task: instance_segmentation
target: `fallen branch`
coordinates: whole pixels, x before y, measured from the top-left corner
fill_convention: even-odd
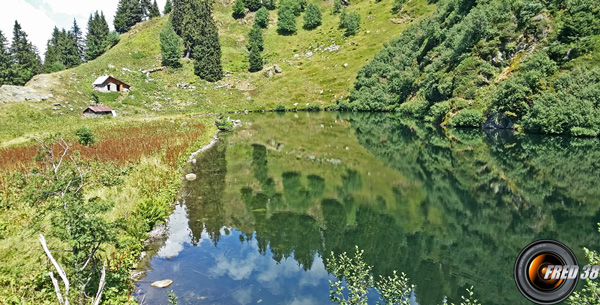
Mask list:
[[[165,70],[166,68],[166,66],[161,66],[163,67],[150,68],[152,69],[144,70],[142,72],[143,74],[147,74],[159,71]]]
[[[50,275],[59,303],[60,304],[69,305],[68,295],[69,291],[69,282],[67,278],[66,274],[64,270],[53,257],[50,251],[47,246],[44,236],[40,234],[39,240],[45,252],[60,276],[63,281],[65,288],[64,295],[64,299],[60,292],[60,288],[58,282],[54,277],[52,272],[49,272],[49,277]]]

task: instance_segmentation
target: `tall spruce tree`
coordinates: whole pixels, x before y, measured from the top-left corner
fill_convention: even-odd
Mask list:
[[[263,6],[269,10],[275,10],[276,8],[276,0],[263,0],[262,2]]]
[[[263,33],[262,28],[255,22],[249,33],[249,38],[247,47],[250,51],[253,47],[257,47],[260,51],[262,51],[264,46]]]
[[[249,57],[249,71],[251,72],[255,72],[259,71],[263,69],[263,61],[262,57],[261,52],[257,45],[253,44],[250,50]]]
[[[140,2],[140,6],[142,13],[143,18],[150,18],[150,13],[152,6],[151,0],[136,0]]]
[[[163,15],[169,14],[172,10],[172,4],[171,0],[167,0],[165,4],[164,10],[163,11]]]
[[[234,5],[233,8],[233,12],[232,14],[233,18],[238,19],[243,18],[245,15],[245,5],[243,0],[236,0]]]
[[[67,68],[75,67],[81,64],[82,62],[79,52],[76,40],[72,33],[68,32],[63,28],[59,36],[59,41],[60,59],[62,64]]]
[[[86,60],[92,60],[96,58],[105,52],[108,45],[108,38],[109,30],[108,25],[105,18],[103,14],[99,14],[97,10],[94,15],[90,15],[90,18],[88,22],[88,32],[86,38]]]
[[[73,20],[73,25],[70,31],[71,36],[72,35],[77,46],[79,56],[82,60],[82,62],[84,58],[85,42],[83,38],[83,34],[81,29],[78,25],[76,19]]]
[[[188,13],[192,13],[190,6],[192,0],[173,0],[173,5],[172,10],[171,21],[174,29],[178,35],[182,36],[183,29],[182,29],[184,22],[184,18]]]
[[[17,85],[23,85],[35,75],[41,72],[42,68],[41,61],[36,49],[31,42],[28,41],[27,36],[20,25],[16,20],[13,29],[13,38],[10,50],[14,64],[11,76],[11,83]]]
[[[214,82],[220,80],[223,76],[223,71],[221,61],[221,48],[218,35],[218,31],[212,15],[212,1],[208,0],[192,0],[192,11],[198,13],[200,24],[198,34],[194,41],[194,45],[192,54],[195,60],[194,68],[195,74],[201,78],[210,82]]]
[[[269,24],[269,12],[267,8],[263,7],[262,8],[258,10],[255,16],[255,24],[257,24],[262,28],[267,28]]]
[[[173,28],[171,23],[167,22],[160,34],[160,45],[162,57],[162,64],[165,66],[176,67],[180,66],[179,59],[181,58],[182,50],[182,44],[181,39],[176,33]]]
[[[132,26],[142,21],[145,14],[145,8],[144,8],[146,4],[142,4],[139,0],[120,0],[117,9],[113,24],[115,29],[118,33],[124,33],[130,30]],[[143,0],[144,3],[148,0]]]
[[[149,15],[149,19],[150,18],[160,17],[160,10],[156,1],[157,0],[154,0],[152,5],[150,9]]]
[[[10,76],[11,76],[12,65],[12,61],[7,44],[7,40],[1,30],[0,32],[0,86],[6,84],[10,84],[11,82]]]
[[[58,28],[54,27],[51,39],[49,39],[47,43],[47,47],[45,55],[43,67],[43,71],[46,73],[56,72],[64,69],[66,67],[62,63],[60,58],[59,41],[60,37],[60,32]]]

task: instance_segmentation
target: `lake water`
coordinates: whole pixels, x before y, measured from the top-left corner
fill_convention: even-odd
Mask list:
[[[221,133],[217,144],[197,158],[197,164],[185,169],[198,175],[198,180],[184,182],[178,204],[169,222],[169,238],[148,261],[147,276],[137,284],[137,298],[149,304],[167,304],[168,291],[173,290],[178,297],[178,304],[329,304],[329,280],[335,279],[328,272],[325,261],[332,253],[353,252],[355,245],[364,250],[365,261],[372,266],[374,275],[389,275],[395,270],[404,272],[417,287],[411,298],[412,303],[421,305],[440,304],[446,299],[456,303],[468,287],[473,286],[477,297],[484,304],[528,304],[518,291],[513,280],[514,262],[521,249],[534,240],[550,238],[559,240],[573,249],[581,264],[586,261],[582,247],[598,248],[598,224],[600,220],[600,144],[598,140],[488,132],[477,129],[445,129],[389,114],[358,114],[323,112],[240,114],[244,126],[231,133]],[[166,289],[150,288],[150,282],[171,278],[174,284]],[[370,295],[374,305],[378,296]]]

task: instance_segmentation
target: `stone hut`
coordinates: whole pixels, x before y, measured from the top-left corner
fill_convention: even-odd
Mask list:
[[[83,115],[83,116],[88,117],[101,117],[105,116],[110,115],[114,117],[116,116],[116,112],[109,107],[107,106],[91,106],[84,110]]]
[[[109,75],[105,75],[97,78],[92,84],[95,90],[101,92],[125,92],[129,91],[131,86]]]

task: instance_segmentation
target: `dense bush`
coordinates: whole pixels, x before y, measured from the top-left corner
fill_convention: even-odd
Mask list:
[[[437,103],[431,106],[427,116],[424,118],[428,121],[434,123],[441,123],[446,115],[450,110],[451,109],[450,104],[447,100],[443,102]]]
[[[345,35],[348,36],[355,35],[358,30],[360,27],[361,19],[360,15],[356,12],[346,13],[346,10],[344,9],[340,17],[340,22],[339,27],[343,29],[345,29]]]
[[[449,124],[450,126],[463,127],[479,127],[483,123],[484,117],[482,112],[478,110],[474,109],[464,109],[456,115],[450,119]]]
[[[75,131],[75,135],[78,137],[78,141],[80,144],[88,146],[93,144],[96,143],[96,139],[93,133],[89,128],[85,127],[81,127]]]
[[[278,21],[277,26],[278,26],[277,30],[280,35],[292,35],[297,32],[296,25],[296,18],[294,14],[291,9],[281,7],[278,12]]]
[[[322,15],[320,7],[315,4],[309,4],[304,15],[304,29],[305,29],[309,30],[314,29],[321,25],[322,19]]]

